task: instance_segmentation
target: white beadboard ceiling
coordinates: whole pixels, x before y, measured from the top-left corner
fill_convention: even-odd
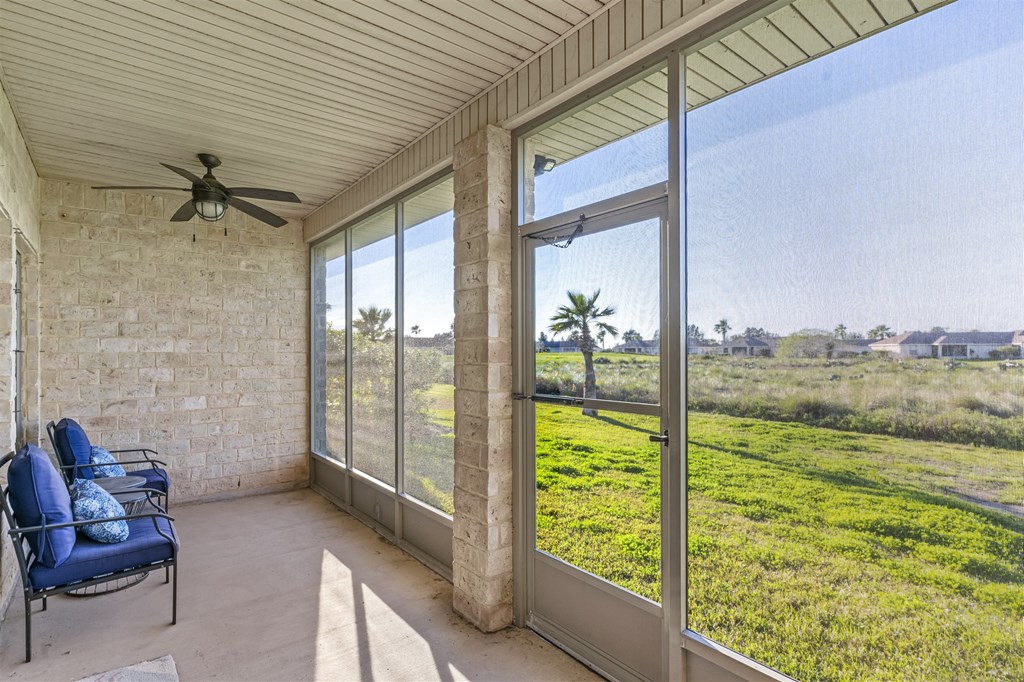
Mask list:
[[[186,186],[187,182],[159,166],[159,161],[201,172],[195,153],[212,152],[224,162],[216,177],[229,186],[259,186],[295,191],[303,201],[302,206],[258,202],[288,217],[299,217],[328,200],[561,36],[614,0],[149,0],[0,0],[0,65],[3,81],[40,176],[79,180],[92,184]]]

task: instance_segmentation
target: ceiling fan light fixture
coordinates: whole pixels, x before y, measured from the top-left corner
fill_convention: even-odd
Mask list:
[[[299,197],[292,192],[267,188],[239,187],[227,188],[213,176],[212,169],[221,165],[220,160],[212,154],[202,153],[197,156],[208,171],[201,177],[185,169],[162,163],[163,167],[190,181],[192,188],[144,186],[94,186],[93,189],[110,190],[122,190],[127,189],[170,190],[191,192],[192,198],[180,206],[170,218],[171,222],[187,222],[197,215],[204,221],[215,222],[223,219],[229,204],[243,213],[259,221],[276,228],[289,224],[287,220],[255,204],[245,201],[242,197],[273,201],[301,203]]]
[[[204,197],[197,197],[193,199],[192,203],[198,216],[205,221],[214,222],[221,220],[224,216],[226,211],[227,203],[223,198],[216,196],[206,196]]]

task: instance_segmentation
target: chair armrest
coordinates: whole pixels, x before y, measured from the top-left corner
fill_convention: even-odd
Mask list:
[[[158,456],[157,452],[148,448],[134,448],[130,449],[107,450],[112,454],[136,453],[142,453],[142,456],[147,460],[153,462],[157,462],[159,461],[151,459],[150,454]],[[167,466],[160,461],[159,463],[165,466]]]
[[[143,464],[157,464],[163,467],[167,466],[163,461],[145,459],[141,460],[119,461],[115,463],[122,465]],[[68,470],[69,469],[79,469],[111,466],[111,464],[98,463],[96,464],[87,464],[61,465],[60,469]]]
[[[165,513],[159,512],[148,512],[136,514],[79,521],[66,522],[55,524],[48,524],[44,526],[20,527],[8,530],[8,534],[13,537],[30,533],[68,527],[80,527],[99,523],[115,521],[128,521],[147,518],[157,519],[162,518],[173,523],[174,519]]]
[[[122,453],[135,452],[150,453],[154,455],[158,454],[157,452],[151,449],[147,448],[131,448],[129,449],[124,449],[108,450],[108,452],[115,453]]]

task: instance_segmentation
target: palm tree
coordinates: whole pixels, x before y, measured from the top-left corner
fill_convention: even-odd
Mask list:
[[[393,330],[388,328],[387,324],[392,316],[391,310],[371,305],[365,308],[359,308],[359,319],[354,319],[352,324],[356,333],[370,342],[387,341],[392,338]]]
[[[726,342],[726,336],[728,332],[731,328],[726,318],[722,318],[719,322],[715,324],[713,328],[716,333],[720,333],[722,336],[722,340],[723,346]]]
[[[835,327],[833,334],[836,338],[842,340],[846,340],[848,331],[844,324],[840,324]]]
[[[618,334],[617,328],[599,320],[603,317],[607,317],[615,314],[615,307],[609,306],[600,309],[597,303],[600,293],[599,289],[588,296],[581,292],[567,291],[569,304],[560,306],[552,317],[549,330],[555,334],[568,333],[576,340],[584,359],[585,371],[583,398],[596,398],[596,377],[593,359],[593,354],[597,346],[592,326],[598,330],[614,337]],[[584,409],[583,414],[587,416],[597,416],[597,411],[592,409]]]
[[[623,341],[627,343],[634,342],[638,342],[643,340],[641,334],[634,329],[631,328],[624,333],[622,337]]]
[[[868,331],[868,338],[889,338],[895,335],[891,328],[883,324],[881,324]]]

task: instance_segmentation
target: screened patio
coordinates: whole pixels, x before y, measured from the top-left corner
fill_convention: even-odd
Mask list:
[[[172,655],[180,679],[884,680],[1024,680],[1020,606],[1024,601],[1024,304],[1022,300],[1024,0],[158,0],[0,0],[0,331],[4,340],[0,412],[9,451],[38,446],[58,466],[62,457],[45,424],[73,419],[99,450],[153,449],[167,470],[180,573],[176,624],[170,625],[170,589],[159,570],[129,589],[88,599],[57,595],[31,603],[33,659],[24,663],[23,576],[6,530],[0,544],[0,670],[13,679],[74,679]],[[949,358],[914,351],[913,338],[985,338],[985,353]]]

